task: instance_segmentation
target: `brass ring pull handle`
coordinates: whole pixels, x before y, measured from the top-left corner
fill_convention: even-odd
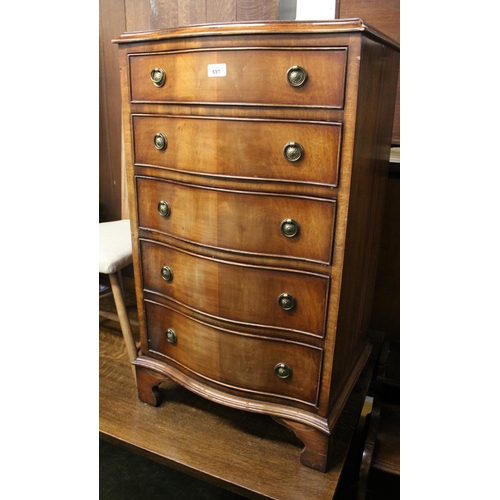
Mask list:
[[[168,282],[172,281],[173,277],[173,273],[170,267],[168,266],[163,266],[161,270],[161,275],[164,280]]]
[[[153,83],[156,87],[162,87],[164,84],[166,79],[166,75],[163,69],[161,68],[155,68],[150,72],[150,77]]]
[[[154,137],[153,141],[156,149],[162,151],[160,150],[165,150],[167,147],[167,139],[165,135],[161,133],[157,133]]]
[[[294,162],[299,161],[302,157],[304,152],[303,147],[298,143],[294,142],[290,142],[285,145],[283,152],[284,156],[289,162]]]
[[[158,204],[158,211],[161,217],[169,217],[170,213],[171,213],[170,208],[170,207],[167,201],[163,200],[161,200]]]
[[[283,220],[280,227],[282,234],[286,237],[290,238],[294,237],[298,234],[300,227],[299,229],[299,224],[293,219],[287,219]]]
[[[296,301],[294,297],[290,294],[286,293],[282,293],[279,297],[278,299],[278,303],[281,308],[286,311],[288,311],[294,308],[296,304]]]
[[[276,375],[280,378],[285,379],[290,377],[292,373],[292,370],[290,366],[284,363],[278,363],[275,367],[274,371]]]
[[[306,71],[303,67],[299,66],[293,66],[287,71],[286,78],[288,83],[293,87],[299,87],[305,84],[308,76]]]
[[[169,328],[165,333],[167,341],[171,344],[176,344],[177,340],[176,334],[174,330],[171,328]]]

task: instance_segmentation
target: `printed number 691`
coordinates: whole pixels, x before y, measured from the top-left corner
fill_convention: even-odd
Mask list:
[[[208,77],[221,77],[226,76],[226,64],[224,63],[221,63],[217,64],[209,64],[208,67]]]

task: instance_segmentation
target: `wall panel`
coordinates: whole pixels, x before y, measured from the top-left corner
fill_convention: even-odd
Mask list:
[[[120,80],[117,45],[111,43],[111,39],[122,33],[125,29],[125,12],[123,6],[123,0],[101,0],[99,6],[100,10],[99,73],[99,212],[100,222],[121,219],[122,182],[121,167],[121,116],[119,111],[121,107]]]
[[[337,0],[337,18],[360,18],[365,22],[380,30],[398,42],[400,42],[400,0]],[[393,145],[400,145],[400,89],[398,80],[398,85],[393,132]]]
[[[214,0],[212,1],[207,1],[207,22],[210,23],[231,22],[236,20],[236,1],[229,2],[226,0]]]
[[[123,5],[122,6],[126,20],[125,31],[139,31],[149,29],[151,11],[154,3],[156,3],[156,0],[148,1],[150,0],[122,0]],[[110,0],[100,0],[105,2]]]

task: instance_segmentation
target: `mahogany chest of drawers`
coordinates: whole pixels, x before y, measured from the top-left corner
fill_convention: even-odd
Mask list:
[[[300,460],[305,465],[325,472],[331,436],[340,413],[371,351],[368,333],[389,154],[399,62],[399,46],[357,19],[326,22],[279,22],[193,26],[163,31],[127,33],[119,38],[124,134],[136,287],[142,350],[135,363],[139,398],[152,405],[159,404],[157,385],[169,379],[206,398],[243,410],[267,414],[292,430],[305,445]]]

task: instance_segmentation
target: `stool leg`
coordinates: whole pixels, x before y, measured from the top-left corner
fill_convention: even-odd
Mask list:
[[[120,271],[109,275],[111,287],[120,324],[126,347],[128,356],[131,362],[137,358],[137,350],[125,305],[120,284]],[[135,368],[132,364],[132,371],[135,379],[136,377]]]

